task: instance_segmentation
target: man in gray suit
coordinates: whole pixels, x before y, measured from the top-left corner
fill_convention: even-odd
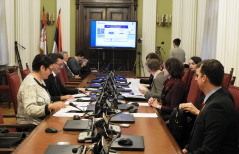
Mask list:
[[[67,75],[67,78],[71,78],[80,79],[82,78],[78,75],[74,75],[70,69],[67,64],[69,58],[68,53],[69,52],[63,51],[61,53],[63,57],[63,62],[65,66]]]
[[[185,56],[185,51],[179,47],[179,46],[181,42],[182,41],[178,38],[177,38],[173,40],[173,44],[174,48],[170,50],[170,59],[172,57],[177,58],[183,63],[184,63],[186,59]]]
[[[83,62],[80,66],[79,61],[80,61],[84,59],[85,55],[83,51],[78,51],[80,52],[77,52],[76,56],[70,59],[68,63],[68,65],[70,69],[74,75],[78,75],[81,76],[81,70],[82,70],[85,65],[86,67],[87,62]]]

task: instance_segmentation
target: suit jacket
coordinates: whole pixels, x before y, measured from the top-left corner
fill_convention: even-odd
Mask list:
[[[170,59],[171,57],[178,58],[183,64],[186,60],[185,55],[185,51],[182,49],[178,47],[174,47],[176,48],[171,49],[170,54]]]
[[[162,92],[163,84],[166,79],[168,79],[164,76],[163,72],[161,72],[156,76],[157,77],[153,79],[152,84],[152,89],[151,87],[150,91],[147,91],[145,96],[147,100],[148,99],[151,97],[152,97],[160,99]]]
[[[81,72],[82,68],[78,61],[77,61],[75,57],[71,58],[68,62],[68,65],[71,70],[74,74],[75,75],[80,75],[81,74],[80,70]]]
[[[209,97],[205,103],[206,104],[200,114],[196,120],[190,136],[189,144],[185,147],[189,152],[191,154],[208,154],[206,153],[215,154],[238,154],[238,149],[237,147],[238,141],[237,128],[238,130],[237,121],[237,117],[233,98],[226,88],[223,87],[215,92]]]
[[[50,74],[47,79],[44,80],[45,83],[49,93],[50,93],[51,97],[51,101],[61,101],[60,96],[65,95],[72,94],[76,94],[78,93],[78,89],[69,89],[64,86],[61,82],[60,78],[56,75],[56,81],[55,83],[55,79],[53,75],[54,74]]]

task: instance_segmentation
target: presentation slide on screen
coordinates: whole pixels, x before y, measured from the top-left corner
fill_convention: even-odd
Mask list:
[[[126,22],[120,21],[91,21],[91,46],[94,47],[122,47],[135,48],[136,46],[136,31],[137,25],[136,27],[136,22],[124,21]]]

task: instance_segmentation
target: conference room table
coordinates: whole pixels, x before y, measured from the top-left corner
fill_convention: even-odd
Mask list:
[[[156,110],[151,107],[147,106],[138,106],[138,113],[157,113],[158,117],[157,118],[135,117],[135,123],[130,125],[130,127],[126,128],[122,128],[121,127],[122,131],[121,135],[132,135],[143,136],[144,140],[145,150],[143,151],[116,151],[125,154],[129,153],[132,154],[136,153],[155,154],[182,154],[181,150],[176,142],[170,133],[161,117],[158,114]],[[72,120],[72,117],[61,117],[47,116],[30,134],[12,153],[25,154],[40,154],[44,153],[48,146],[49,145],[53,145],[59,142],[69,142],[73,145],[80,145],[83,143],[78,143],[77,138],[80,131],[63,131],[63,127],[67,120]],[[90,84],[86,82],[90,81],[96,77],[96,72],[91,72],[81,83],[78,87],[84,87]],[[48,127],[55,127],[59,131],[56,133],[45,133],[45,129]],[[125,75],[130,78],[134,77],[131,72],[119,72],[117,73]],[[90,145],[93,143],[84,143],[84,145]],[[143,102],[148,103],[145,101],[136,101],[139,102]],[[114,123],[117,125],[120,123]]]

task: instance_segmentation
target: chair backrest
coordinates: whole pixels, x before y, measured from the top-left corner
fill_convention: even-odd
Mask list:
[[[235,103],[235,106],[238,118],[239,120],[239,87],[231,85],[229,85],[228,89],[232,95],[234,99]],[[239,129],[238,131],[238,138],[239,136]]]
[[[64,78],[65,82],[69,82],[69,78],[68,80],[66,69],[64,64],[63,67],[61,70],[62,73]]]
[[[62,68],[61,71],[56,75],[58,75],[60,79],[62,84],[65,85],[65,81],[66,82],[63,75]]]
[[[198,99],[199,99],[200,93],[201,91],[197,82],[195,79],[195,76],[194,76],[191,81],[191,83],[187,98],[187,102],[191,102],[195,105]]]
[[[228,73],[224,73],[224,77],[222,85],[223,86],[226,88],[228,88],[229,84],[230,84],[231,80],[233,74],[234,68],[231,68],[231,70],[229,74]]]
[[[23,81],[25,77],[30,73],[31,73],[31,72],[29,68],[27,62],[26,65],[26,69],[25,70],[21,69],[20,70],[21,75],[22,79]]]
[[[0,124],[3,124],[5,122],[3,120],[3,116],[2,111],[0,106]]]
[[[186,84],[189,70],[189,68],[184,68],[184,76],[182,78],[183,83],[184,81],[184,84]]]
[[[234,85],[236,78],[236,76],[233,76],[230,82],[230,85]]]
[[[15,113],[17,113],[17,106],[18,108],[17,97],[18,91],[20,87],[21,81],[20,83],[20,78],[17,72],[16,71],[10,74],[9,73],[8,69],[6,67],[6,73],[7,77],[10,90],[10,92],[12,96],[14,109]]]

